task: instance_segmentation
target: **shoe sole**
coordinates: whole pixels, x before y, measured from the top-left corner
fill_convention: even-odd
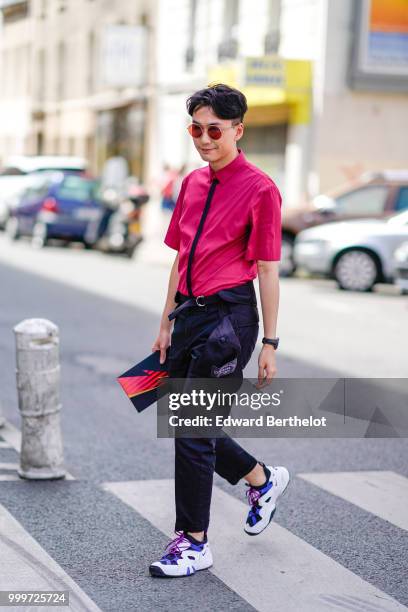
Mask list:
[[[152,577],[163,578],[182,578],[189,577],[193,576],[196,572],[205,570],[210,568],[213,564],[212,563],[209,567],[199,568],[195,570],[191,573],[190,574],[174,575],[169,575],[165,573],[164,572],[160,567],[156,566],[149,566],[149,570],[150,574]]]
[[[265,526],[261,531],[255,533],[251,532],[248,532],[244,527],[244,531],[247,535],[251,536],[255,536],[259,535],[268,527],[272,520],[276,512],[277,508],[277,503],[282,497],[286,492],[291,482],[291,478],[290,477],[286,486],[280,495],[276,503],[275,502],[275,507],[271,513],[268,523]]]

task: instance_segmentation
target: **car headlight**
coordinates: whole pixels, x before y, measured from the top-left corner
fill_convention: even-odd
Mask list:
[[[394,252],[393,256],[395,261],[399,263],[404,263],[408,262],[408,243],[404,243],[398,247]]]

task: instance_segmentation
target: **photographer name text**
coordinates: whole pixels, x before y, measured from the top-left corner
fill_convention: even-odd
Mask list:
[[[173,427],[266,427],[327,427],[326,417],[319,418],[311,416],[301,418],[297,416],[292,416],[284,418],[279,418],[272,415],[261,415],[251,418],[226,416],[218,415],[214,417],[199,415],[192,417],[182,417],[174,414],[169,416],[169,425]]]

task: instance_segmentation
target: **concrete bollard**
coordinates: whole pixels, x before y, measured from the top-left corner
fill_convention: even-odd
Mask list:
[[[37,318],[23,320],[14,327],[16,344],[17,380],[18,402],[22,420],[22,435],[19,476],[28,479],[56,479],[65,477],[66,472],[63,466],[63,452],[60,422],[60,408],[59,383],[60,377],[59,354],[59,328],[49,320]]]

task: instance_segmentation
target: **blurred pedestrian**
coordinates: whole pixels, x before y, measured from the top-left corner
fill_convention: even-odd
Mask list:
[[[275,352],[279,339],[275,337],[279,297],[279,264],[281,249],[281,195],[272,179],[249,162],[237,145],[244,132],[243,118],[247,108],[245,96],[238,90],[219,84],[196,92],[187,101],[187,109],[192,118],[189,131],[199,155],[209,164],[190,173],[184,178],[164,242],[178,252],[171,270],[166,301],[160,324],[159,334],[152,347],[153,351],[160,350],[160,361],[164,363],[169,345],[168,364],[169,378],[189,380],[197,378],[234,376],[239,381],[255,347],[259,329],[259,317],[253,279],[259,276],[259,282],[265,335],[258,361],[258,387],[270,383],[276,372]],[[250,509],[244,528],[248,535],[257,535],[267,527],[274,515],[277,501],[289,483],[289,473],[285,467],[266,466],[230,438],[175,437],[175,493],[176,509],[175,536],[160,559],[149,566],[151,576],[186,576],[211,566],[213,562],[207,537],[214,470],[233,485],[245,478]],[[226,349],[233,351],[225,362]],[[175,317],[175,325],[171,333],[171,322]]]
[[[173,169],[166,163],[163,168],[164,172],[162,183],[161,194],[161,206],[163,210],[168,210],[173,211],[175,206],[175,201],[173,198],[173,192],[174,184],[177,178],[177,171]]]

